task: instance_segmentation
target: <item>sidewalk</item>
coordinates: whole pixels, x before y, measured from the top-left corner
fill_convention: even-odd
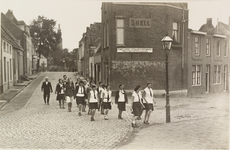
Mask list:
[[[39,73],[37,74],[35,74],[28,77],[28,78],[32,80],[28,81],[23,81],[22,83],[18,83],[13,86],[5,92],[1,94],[0,95],[0,111],[2,107],[3,107],[17,95],[26,87],[41,74]]]

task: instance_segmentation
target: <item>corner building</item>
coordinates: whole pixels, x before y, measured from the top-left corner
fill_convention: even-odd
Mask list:
[[[187,48],[188,20],[188,14],[187,3],[153,3],[151,2],[125,3],[106,2],[102,4],[102,41],[101,45],[102,49],[102,63],[101,61],[102,69],[102,82],[111,85],[112,90],[118,89],[119,84],[124,84],[127,90],[133,90],[137,84],[146,87],[146,83],[152,83],[154,90],[165,90],[165,71],[165,53],[162,47],[161,39],[167,34],[174,40],[172,46],[172,48],[169,53],[169,87],[170,91],[183,90],[187,88],[186,69],[187,64],[185,62],[184,52]]]

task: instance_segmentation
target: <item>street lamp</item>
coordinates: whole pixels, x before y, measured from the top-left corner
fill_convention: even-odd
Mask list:
[[[161,40],[163,48],[163,49],[166,53],[166,63],[165,61],[166,65],[166,123],[170,122],[170,111],[169,96],[169,92],[168,77],[168,62],[169,64],[168,59],[169,51],[171,48],[171,47],[173,40],[167,35]]]

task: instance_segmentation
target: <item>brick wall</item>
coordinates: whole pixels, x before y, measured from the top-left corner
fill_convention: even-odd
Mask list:
[[[182,10],[171,7],[164,6],[150,5],[132,5],[112,4],[108,5],[107,9],[112,11],[108,11],[104,15],[102,7],[102,23],[108,20],[110,29],[110,41],[109,45],[108,50],[110,73],[109,78],[110,84],[112,89],[117,89],[119,84],[123,83],[127,89],[134,89],[135,86],[139,84],[146,87],[146,83],[151,82],[154,89],[165,89],[165,54],[162,49],[161,40],[166,34],[172,37],[172,21],[180,22],[182,18]],[[181,54],[182,52],[181,43],[179,43],[180,47],[176,49],[172,48],[169,57],[169,86],[170,90],[180,90],[185,88],[183,83],[185,79],[183,76],[183,71],[181,67]],[[124,31],[124,37],[125,45],[121,48],[153,48],[153,53],[118,53],[117,50],[118,46],[116,44],[116,16],[124,17],[124,22],[125,26]],[[151,19],[151,28],[129,28],[129,18],[136,18]],[[185,10],[185,18],[188,18],[188,14]],[[188,27],[186,23],[185,28],[186,33]],[[182,29],[182,26],[179,27]],[[106,51],[106,48],[103,49]],[[105,52],[104,55],[105,58]]]

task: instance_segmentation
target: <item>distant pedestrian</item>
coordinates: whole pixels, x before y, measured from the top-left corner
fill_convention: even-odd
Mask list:
[[[65,93],[65,88],[63,84],[63,80],[61,79],[59,79],[59,83],[56,85],[55,94],[57,94],[57,98],[56,98],[59,102],[60,109],[62,109],[64,107]]]
[[[91,121],[95,121],[94,117],[95,115],[96,109],[98,109],[99,101],[99,97],[98,93],[96,89],[96,85],[92,85],[92,89],[89,93],[88,100],[89,107],[91,110],[92,111],[91,116]]]
[[[86,90],[84,86],[84,82],[82,81],[80,81],[78,87],[77,85],[75,90],[76,98],[76,103],[79,104],[79,111],[78,115],[81,116],[81,113],[84,106],[85,108],[86,102],[87,94]]]
[[[98,112],[101,108],[101,114],[104,114],[103,101],[102,95],[105,89],[104,90],[105,86],[102,82],[99,82],[99,86],[98,86],[97,90],[99,94],[99,105]]]
[[[110,86],[105,86],[105,90],[103,90],[102,95],[103,103],[103,107],[105,111],[104,114],[104,119],[107,120],[108,120],[108,113],[110,109],[111,111],[111,99],[112,93],[110,89]]]
[[[46,101],[48,106],[49,105],[50,93],[51,92],[52,93],[53,92],[51,82],[50,83],[48,77],[46,77],[44,82],[42,84],[41,90],[43,93],[44,102],[46,105]],[[47,98],[47,102],[46,100]]]
[[[144,124],[149,124],[149,118],[152,111],[154,110],[153,103],[156,104],[156,100],[155,102],[153,95],[153,91],[151,87],[152,87],[151,83],[148,83],[146,88],[144,89],[143,96],[143,103],[145,107],[145,109],[144,107],[145,113]]]
[[[132,127],[135,127],[133,128],[137,127],[136,122],[136,121],[138,117],[139,116],[140,116],[142,108],[144,108],[144,106],[141,100],[142,96],[141,91],[140,93],[141,87],[139,84],[134,90],[132,94],[131,101],[131,105],[133,116],[132,123]]]
[[[68,112],[71,112],[72,104],[74,97],[74,84],[71,78],[70,79],[69,77],[68,82],[66,86],[66,100],[68,107]]]
[[[115,104],[119,105],[118,106],[119,111],[118,118],[119,119],[123,119],[122,116],[122,111],[126,111],[126,103],[128,103],[128,100],[127,95],[124,89],[124,85],[120,84],[122,85],[119,85],[119,89],[120,90],[116,91],[115,98]]]
[[[63,81],[69,82],[68,81],[68,79],[66,75],[63,75]]]

